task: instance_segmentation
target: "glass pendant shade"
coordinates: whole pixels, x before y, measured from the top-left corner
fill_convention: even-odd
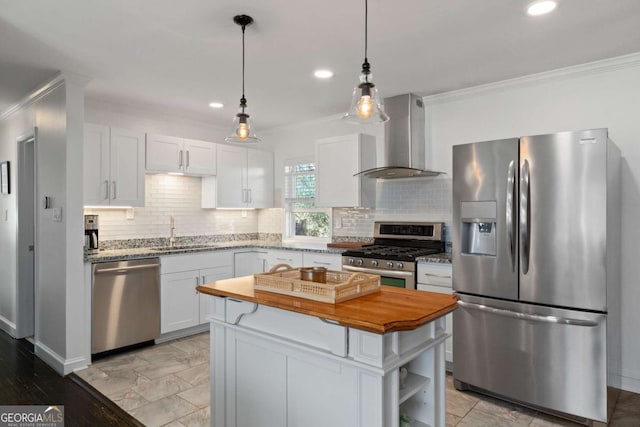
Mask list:
[[[376,87],[371,81],[372,73],[362,73],[360,76],[360,83],[354,89],[352,97],[351,105],[348,111],[342,118],[345,122],[357,124],[383,123],[389,120],[389,116],[385,113]]]
[[[226,142],[235,143],[257,143],[261,141],[256,135],[251,120],[250,115],[246,113],[243,108],[234,118],[232,128],[232,133],[228,135],[225,139]]]

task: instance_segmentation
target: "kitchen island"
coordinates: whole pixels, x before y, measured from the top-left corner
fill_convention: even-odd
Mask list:
[[[211,417],[213,426],[236,427],[264,426],[317,427],[334,426],[397,427],[402,414],[408,416],[412,426],[445,426],[445,367],[444,344],[446,336],[444,316],[456,308],[456,296],[381,286],[380,292],[336,304],[321,303],[296,297],[255,290],[253,275],[241,278],[222,280],[196,287],[199,292],[210,295],[211,371]]]

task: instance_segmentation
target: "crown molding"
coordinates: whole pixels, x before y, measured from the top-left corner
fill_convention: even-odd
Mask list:
[[[54,90],[67,82],[83,87],[90,81],[90,78],[79,74],[65,71],[61,71],[50,80],[40,85],[38,89],[29,94],[0,114],[0,121],[4,120],[17,112],[26,108],[30,105],[46,96]]]
[[[640,52],[626,55],[587,63],[543,72],[477,86],[423,97],[424,104],[431,104],[456,100],[462,98],[482,94],[487,92],[521,86],[536,85],[541,83],[566,80],[581,77],[600,74],[619,70],[632,68],[640,66]]]

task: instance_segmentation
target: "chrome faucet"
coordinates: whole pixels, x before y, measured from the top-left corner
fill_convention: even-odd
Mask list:
[[[175,219],[173,215],[171,216],[170,217],[170,232],[169,243],[169,247],[173,247],[175,243]]]

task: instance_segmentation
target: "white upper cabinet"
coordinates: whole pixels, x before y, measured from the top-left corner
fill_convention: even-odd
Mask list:
[[[207,202],[204,193],[202,208],[268,208],[273,207],[273,153],[264,151],[235,146],[218,144],[217,149],[217,175],[215,179],[216,187],[216,202],[214,207],[210,197]],[[208,187],[203,182],[203,188]]]
[[[189,139],[162,135],[148,134],[146,142],[146,171],[152,173],[169,173],[169,172],[200,176],[205,175],[216,175],[216,144],[210,142],[193,140]]]
[[[364,170],[376,167],[376,148],[375,137],[362,134],[354,134],[344,136],[321,139],[316,141],[315,150],[316,172],[316,189],[315,206],[320,207],[375,207],[375,196],[376,180],[353,175]]]
[[[84,136],[83,191],[84,205],[103,206],[127,206],[144,207],[144,133],[90,124],[85,124]]]

